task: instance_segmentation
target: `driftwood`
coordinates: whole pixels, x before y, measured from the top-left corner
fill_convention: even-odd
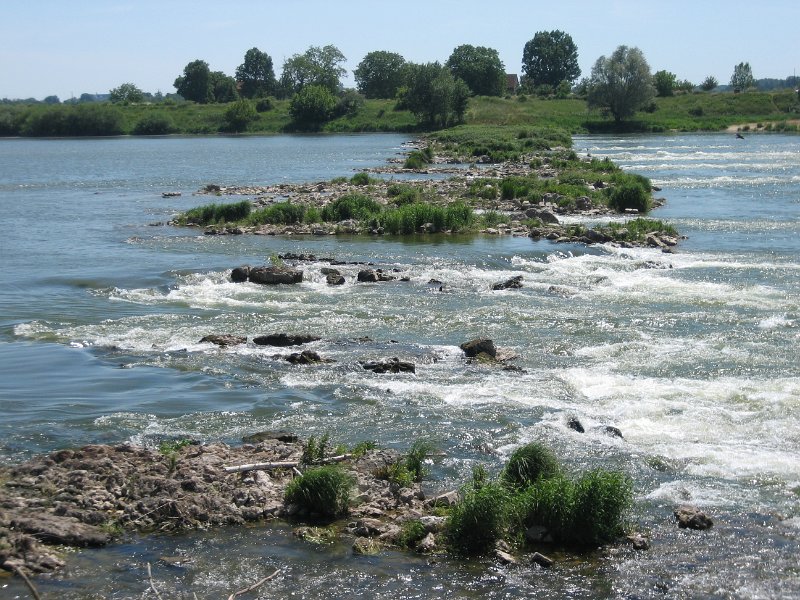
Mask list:
[[[235,592],[228,597],[228,600],[234,600],[236,596],[242,595],[255,590],[262,585],[267,582],[275,578],[281,571],[279,568],[278,570],[249,587]]]
[[[151,567],[150,563],[148,561],[147,566],[147,570],[149,582],[151,588],[159,600],[163,600],[162,597],[155,586],[152,576]]]
[[[31,581],[26,575],[22,569],[16,567],[12,567],[15,573],[21,577],[28,588],[32,595],[35,600],[41,600],[41,597]]]
[[[286,468],[287,469],[296,468],[303,464],[299,461],[280,461],[276,462],[255,463],[240,465],[223,467],[226,472],[244,472],[256,470],[266,470]],[[328,464],[342,462],[353,457],[353,454],[348,453],[323,459],[312,464]]]

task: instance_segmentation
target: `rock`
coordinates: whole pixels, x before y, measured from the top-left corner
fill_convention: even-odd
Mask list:
[[[460,345],[460,349],[464,352],[467,357],[472,358],[476,357],[483,352],[492,358],[496,358],[497,351],[494,343],[491,339],[483,338],[476,338]]]
[[[713,520],[704,513],[695,507],[689,506],[681,506],[673,512],[678,522],[679,528],[687,528],[697,530],[705,530],[713,527]]]
[[[50,544],[84,547],[97,547],[107,545],[111,540],[110,535],[97,527],[80,522],[76,517],[61,517],[46,513],[27,513],[26,516],[18,516],[11,519],[10,524],[12,528],[32,535],[39,541]]]
[[[330,273],[326,275],[326,283],[329,285],[342,285],[346,283],[345,277],[340,274],[334,273]]]
[[[315,364],[325,362],[329,362],[321,357],[317,352],[306,350],[300,353],[293,353],[286,358],[287,361],[292,364]]]
[[[533,525],[526,530],[525,535],[526,540],[532,543],[548,543],[552,542],[552,537],[545,526]]]
[[[448,507],[455,506],[459,501],[459,495],[457,491],[450,491],[437,496],[428,502],[433,506],[439,506]]]
[[[254,337],[253,342],[258,345],[267,346],[285,347],[302,345],[312,342],[319,341],[321,337],[308,334],[295,334],[280,333]]]
[[[357,282],[365,282],[369,283],[374,282],[379,282],[392,281],[398,278],[394,276],[390,275],[381,269],[374,270],[372,269],[363,269],[358,272],[357,277]]]
[[[554,561],[548,557],[538,552],[534,552],[531,556],[532,563],[536,564],[544,568],[550,568],[554,563]]]
[[[491,289],[497,291],[497,290],[512,289],[518,289],[523,287],[522,281],[524,276],[519,275],[511,278],[503,282],[498,282],[493,284]]]
[[[250,269],[248,277],[249,281],[255,283],[264,285],[291,284],[301,283],[303,279],[303,271],[283,267],[256,267]]]
[[[414,363],[403,361],[396,357],[392,358],[382,362],[376,361],[361,362],[363,368],[371,371],[375,373],[393,373],[408,372],[415,373],[415,367]]]
[[[420,553],[431,553],[435,551],[437,547],[436,536],[432,533],[428,533],[424,538],[417,543],[416,547],[416,551]]]
[[[634,532],[626,536],[626,540],[630,542],[634,550],[645,550],[649,549],[649,540],[642,534],[638,532]]]
[[[420,518],[419,522],[424,526],[426,531],[432,533],[437,533],[443,530],[448,519],[445,517],[433,515],[428,515]]]
[[[567,427],[579,433],[584,433],[585,429],[581,423],[577,418],[573,416],[568,419],[567,423]]]
[[[247,343],[247,338],[245,337],[226,334],[210,334],[202,338],[198,343],[212,343],[221,347],[225,347]]]
[[[353,554],[360,555],[374,555],[381,551],[382,545],[379,540],[367,537],[357,537],[352,546]]]
[[[385,526],[383,522],[377,519],[371,518],[362,518],[357,521],[353,529],[353,533],[357,536],[366,537],[375,537],[384,532]]]
[[[612,437],[617,437],[621,439],[625,439],[620,429],[614,426],[607,425],[602,427],[601,430],[603,433]]]
[[[239,283],[248,281],[250,270],[250,265],[244,265],[246,266],[237,267],[232,270],[230,278],[234,282]]]
[[[502,550],[496,549],[495,552],[495,556],[499,563],[503,565],[516,565],[517,561],[512,555]]]
[[[546,224],[558,224],[559,222],[557,217],[550,209],[533,207],[526,210],[525,212],[525,216],[530,219],[537,219]]]
[[[299,441],[299,437],[292,433],[284,431],[266,431],[262,432],[259,432],[245,436],[242,439],[243,443],[256,444],[266,441],[275,440],[287,443],[295,443]]]

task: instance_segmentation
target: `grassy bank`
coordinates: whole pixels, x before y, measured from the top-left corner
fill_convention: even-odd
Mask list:
[[[638,132],[685,131],[717,131],[738,125],[750,124],[750,129],[786,131],[797,131],[800,117],[800,102],[796,93],[787,90],[778,92],[718,93],[696,93],[656,99],[630,121],[619,124],[597,111],[589,111],[583,99],[544,99],[523,95],[511,97],[477,97],[470,99],[464,122],[471,125],[548,128],[574,133],[622,131]],[[226,133],[232,130],[226,116],[229,104],[197,104],[190,102],[165,102],[156,104],[113,105],[109,104],[57,105],[29,105],[17,104],[0,106],[0,136],[69,136],[92,135],[205,134]],[[396,110],[394,100],[367,100],[355,114],[336,118],[321,125],[320,132],[405,132],[418,131],[417,119],[407,110]],[[298,130],[289,117],[289,100],[272,100],[261,105],[256,118],[247,125],[246,133],[257,134],[290,132]]]

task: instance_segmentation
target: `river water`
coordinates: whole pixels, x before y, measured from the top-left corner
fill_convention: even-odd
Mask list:
[[[595,467],[622,469],[634,477],[636,501],[629,521],[653,538],[650,551],[614,548],[579,557],[554,553],[558,566],[502,568],[489,561],[458,562],[389,551],[373,557],[353,557],[347,543],[319,547],[295,540],[288,525],[237,528],[170,536],[128,537],[108,549],[70,553],[65,571],[36,581],[47,598],[149,598],[146,563],[165,598],[222,598],[281,568],[281,574],[252,598],[517,598],[787,598],[800,596],[800,216],[800,136],[694,134],[667,136],[582,136],[574,139],[577,153],[605,157],[653,179],[667,203],[654,214],[688,235],[673,255],[650,249],[591,248],[509,237],[380,238],[232,236],[214,237],[161,225],[177,212],[210,200],[192,193],[203,186],[325,180],[382,163],[402,151],[402,135],[0,141],[0,200],[4,229],[0,242],[0,456],[7,464],[62,447],[130,441],[147,444],[183,437],[237,443],[245,433],[282,428],[348,445],[367,439],[404,451],[417,437],[430,439],[441,453],[430,465],[429,494],[459,486],[477,463],[496,473],[514,447],[532,440],[545,440],[574,472]],[[231,266],[267,263],[271,254],[301,252],[398,269],[412,281],[328,287],[317,263],[305,264],[306,280],[300,286],[268,288],[228,282]],[[312,348],[335,363],[305,368],[288,365],[267,349],[249,345],[223,350],[197,341],[210,332],[253,336],[286,331],[323,336]],[[520,374],[464,365],[458,344],[481,335],[519,354]],[[706,533],[677,530],[671,511],[683,502],[697,505],[716,520]],[[416,362],[417,374],[377,376],[361,369],[357,361],[395,356]],[[0,597],[27,597],[19,581],[0,577]],[[492,293],[489,285],[521,273],[524,288]],[[571,416],[584,423],[583,435],[566,427]],[[620,428],[623,440],[603,434],[606,424]],[[181,191],[183,196],[163,199],[162,191]],[[183,557],[180,567],[162,556]],[[351,281],[358,267],[343,268]]]

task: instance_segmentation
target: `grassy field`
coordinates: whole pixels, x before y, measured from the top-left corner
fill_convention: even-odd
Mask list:
[[[466,125],[524,127],[559,129],[572,133],[609,132],[716,131],[732,127],[770,131],[797,131],[800,120],[800,99],[794,91],[787,90],[778,92],[716,93],[691,93],[656,99],[630,121],[618,124],[600,111],[590,111],[583,99],[544,99],[523,95],[511,97],[475,97],[470,100],[464,119]],[[225,104],[202,105],[189,102],[167,102],[158,104],[139,104],[123,106],[105,104],[91,105],[0,105],[0,136],[159,134],[210,134],[226,132]],[[356,114],[333,119],[321,127],[322,132],[419,131],[415,116],[406,110],[396,110],[394,100],[367,100]],[[258,113],[257,119],[248,125],[246,133],[254,134],[279,133],[297,131],[289,116],[289,100],[272,100],[270,109]]]

